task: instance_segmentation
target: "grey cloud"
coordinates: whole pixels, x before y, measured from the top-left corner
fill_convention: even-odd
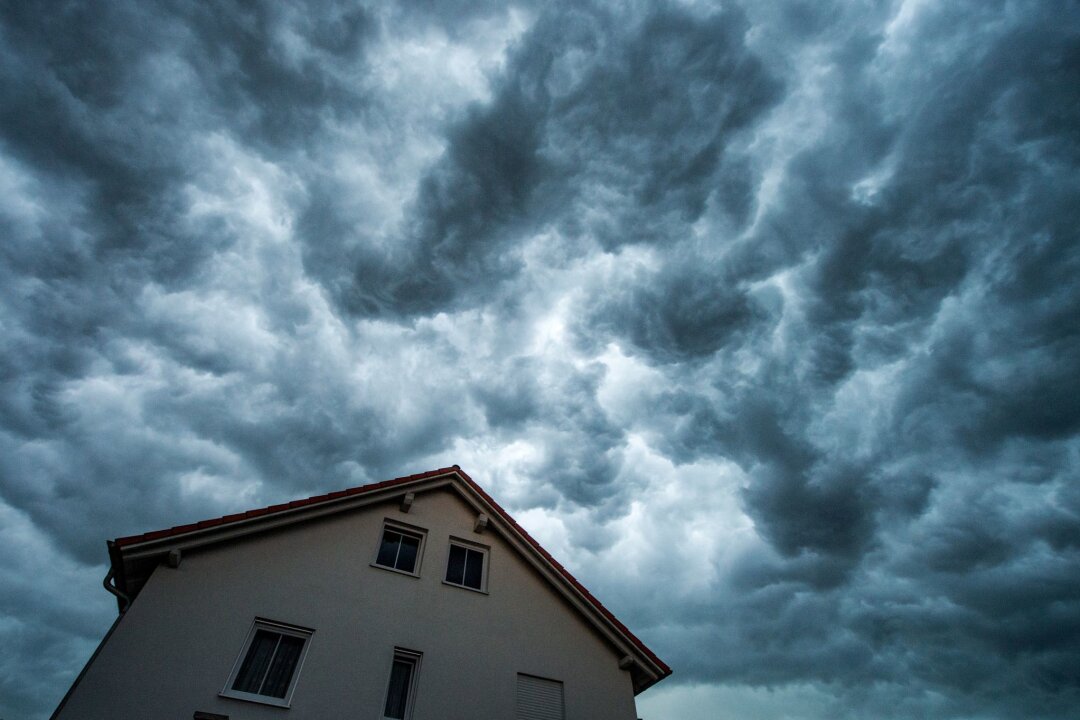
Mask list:
[[[545,228],[556,228],[584,249],[595,243],[610,248],[629,243],[671,244],[700,215],[713,197],[741,224],[750,213],[753,170],[744,156],[727,156],[725,147],[778,99],[779,83],[745,47],[746,20],[736,10],[699,17],[662,5],[627,26],[609,9],[585,6],[573,9],[548,8],[516,48],[489,104],[471,108],[447,130],[447,152],[418,186],[412,220],[402,230],[401,244],[389,252],[356,251],[354,282],[345,284],[333,259],[350,236],[348,215],[334,201],[320,196],[309,211],[309,266],[314,272],[333,273],[339,300],[351,312],[416,314],[490,299],[497,288],[517,277],[523,267],[514,245]],[[719,197],[709,186],[714,180],[725,192]]]
[[[542,416],[540,405],[542,401],[541,391],[536,382],[536,374],[541,370],[536,363],[526,358],[513,358],[505,363],[502,371],[484,379],[475,390],[477,399],[483,408],[487,422],[494,427],[518,429],[528,421]]]
[[[725,262],[743,271],[736,274],[744,283],[790,272],[798,308],[785,308],[789,337],[799,343],[787,356],[771,350],[772,336],[760,333],[733,334],[699,355],[671,353],[675,342],[641,342],[644,317],[679,317],[687,336],[705,342],[725,323],[685,311],[700,285],[673,285],[665,272],[638,276],[632,292],[651,299],[629,312],[614,312],[598,292],[595,306],[607,310],[582,326],[604,332],[598,344],[615,339],[661,366],[681,358],[685,369],[673,375],[686,384],[652,408],[670,453],[687,461],[712,455],[737,459],[751,475],[745,506],[780,559],[749,564],[740,572],[748,587],[778,590],[782,602],[797,588],[812,588],[817,611],[800,606],[804,623],[761,625],[760,634],[741,635],[735,628],[756,628],[763,596],[742,586],[717,590],[715,630],[702,645],[739,649],[729,659],[702,664],[703,647],[685,653],[697,678],[721,677],[768,684],[811,676],[843,687],[869,676],[947,686],[988,717],[1059,716],[1075,701],[1076,637],[1071,619],[1078,602],[1076,583],[1054,580],[1076,569],[1074,510],[1063,505],[1063,489],[1075,485],[1076,464],[1060,453],[1075,452],[1075,130],[1058,122],[1056,109],[1076,88],[1060,84],[1075,60],[1075,23],[1057,33],[1037,31],[1049,18],[1038,13],[1018,14],[976,48],[933,10],[921,42],[951,47],[944,67],[931,67],[901,97],[881,96],[889,81],[875,75],[873,43],[842,54],[850,64],[837,72],[850,88],[839,87],[839,123],[792,164],[784,197]],[[821,445],[812,427],[837,409],[837,394],[858,375],[905,369],[890,380],[897,398],[877,425],[870,415],[862,421],[872,439],[869,457],[854,449]],[[942,601],[911,599],[883,584],[880,598],[866,576],[904,558],[902,574],[918,595]],[[880,163],[893,163],[869,201],[852,194],[852,186]],[[815,635],[822,623],[853,642],[835,657],[818,657],[800,643],[827,651],[837,645]],[[1033,507],[1028,524],[1015,522],[1016,501],[991,489],[1014,486]],[[911,105],[911,111],[855,106],[877,95]],[[1064,616],[1048,624],[1061,629],[1054,642],[1045,642],[1043,619],[1053,604]],[[732,362],[737,348],[760,358],[749,377]],[[870,610],[856,621],[848,605],[861,599]],[[702,388],[700,366],[713,367],[712,384]],[[1047,565],[1043,541],[1061,549]],[[1010,577],[1026,592],[1012,592],[999,583]],[[746,616],[723,617],[746,601]],[[718,303],[727,289],[721,284],[709,296]],[[1001,22],[974,9],[979,23]],[[672,649],[686,641],[672,629]],[[777,327],[763,312],[763,331]],[[909,606],[895,618],[889,607]]]
[[[549,487],[555,487],[560,497],[571,503],[597,508],[601,517],[624,514],[633,489],[619,482],[625,432],[608,417],[597,398],[599,384],[603,379],[603,371],[596,365],[580,369],[564,364],[549,368],[524,358],[512,358],[493,366],[473,389],[473,398],[483,410],[490,431],[496,435],[529,436],[541,452],[529,471]],[[550,500],[538,504],[550,505]]]
[[[174,20],[195,42],[183,52],[202,81],[216,120],[237,131],[291,151],[315,138],[326,122],[360,112],[364,106],[363,93],[339,75],[342,67],[362,60],[365,46],[379,30],[373,13],[362,7],[326,2],[307,9],[311,12],[298,12],[267,2],[241,7],[222,5],[177,6]],[[305,44],[309,54],[288,45],[298,39]]]
[[[583,309],[577,330],[580,343],[600,342],[611,335],[618,335],[633,346],[660,362],[678,362],[711,357],[723,348],[742,344],[751,333],[767,331],[772,322],[768,308],[752,296],[736,273],[692,263],[688,261],[670,263],[654,275],[637,284],[600,289],[599,297],[592,298],[593,306]]]
[[[327,110],[354,111],[357,101],[325,63],[290,59],[280,41],[283,30],[292,29],[318,53],[348,58],[359,54],[373,24],[362,9],[330,7],[316,15],[291,17],[266,5],[247,8],[148,7],[120,3],[100,8],[75,4],[53,11],[22,4],[4,9],[4,36],[8,40],[0,89],[6,99],[0,120],[5,154],[31,173],[39,198],[55,209],[27,230],[12,223],[3,248],[8,326],[3,362],[4,427],[16,438],[46,446],[55,477],[48,482],[37,467],[20,467],[14,447],[3,471],[3,498],[28,511],[86,560],[99,560],[101,537],[86,528],[146,525],[177,501],[166,479],[213,462],[171,447],[167,435],[190,426],[212,427],[195,414],[168,422],[177,398],[162,399],[146,434],[131,433],[120,448],[64,397],[64,391],[104,366],[117,370],[122,381],[146,370],[115,349],[125,336],[150,345],[183,364],[222,375],[244,364],[188,344],[166,324],[147,323],[140,315],[140,292],[151,282],[167,289],[197,284],[204,262],[236,241],[223,227],[194,236],[186,233],[184,189],[200,170],[199,136],[207,132],[238,132],[259,145],[291,144],[320,125]],[[277,475],[302,472],[285,461],[355,444],[314,417],[299,419],[285,436],[308,449],[289,455],[280,443],[246,442],[238,427],[232,435],[238,450]]]

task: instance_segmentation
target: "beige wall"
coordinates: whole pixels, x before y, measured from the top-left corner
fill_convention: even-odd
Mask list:
[[[70,698],[60,716],[63,720],[190,718],[196,709],[240,718],[285,720],[347,718],[379,720],[395,645],[423,653],[413,720],[514,718],[516,673],[523,672],[563,681],[567,720],[634,720],[636,713],[629,673],[618,668],[616,652],[490,529],[481,536],[472,532],[474,513],[452,490],[442,489],[418,494],[409,514],[400,513],[396,504],[384,504],[185,556],[179,568],[158,567]],[[256,616],[315,629],[289,710],[218,697]],[[385,517],[428,529],[419,579],[371,567]],[[451,534],[490,546],[487,595],[442,584]]]

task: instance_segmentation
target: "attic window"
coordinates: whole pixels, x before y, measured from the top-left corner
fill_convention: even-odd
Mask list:
[[[245,643],[244,649],[236,661],[222,696],[285,707],[289,706],[312,631],[298,627],[256,619]]]
[[[484,592],[486,588],[487,548],[475,544],[452,540],[450,544],[445,583]]]
[[[407,529],[396,524],[392,525],[388,523],[384,528],[374,565],[413,575],[417,575],[419,571],[419,564],[424,537],[424,533],[418,529],[414,531]]]

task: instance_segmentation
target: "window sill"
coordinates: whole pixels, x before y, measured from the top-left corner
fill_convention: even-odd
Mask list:
[[[409,572],[395,568],[382,565],[373,562],[369,564],[371,567],[397,574],[419,579],[421,575],[417,572]]]
[[[450,587],[456,588],[479,594],[485,595],[489,595],[489,592],[485,589],[479,589],[443,580],[441,583]]]
[[[218,695],[222,698],[281,708],[282,709],[290,709],[291,703],[286,700],[252,694],[229,691],[222,691]]]

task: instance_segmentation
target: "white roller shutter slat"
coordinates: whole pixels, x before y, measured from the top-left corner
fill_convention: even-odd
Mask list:
[[[517,685],[517,703],[516,720],[564,720],[563,701],[563,683],[527,675],[519,674]]]

